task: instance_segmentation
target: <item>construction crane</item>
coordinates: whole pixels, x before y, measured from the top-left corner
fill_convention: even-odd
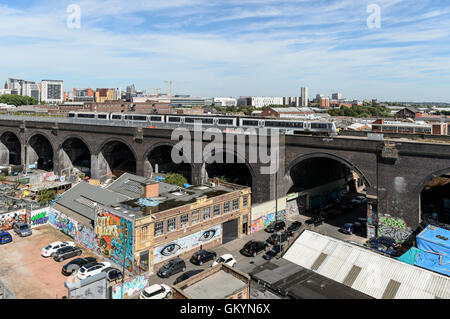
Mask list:
[[[181,82],[169,80],[170,81],[165,81],[165,83],[169,83],[170,87],[170,91],[169,96],[172,97],[173,91],[173,84],[180,83],[184,83],[182,82]]]
[[[156,94],[156,97],[159,97],[159,91],[163,89],[160,88],[149,88],[149,90],[155,90]]]

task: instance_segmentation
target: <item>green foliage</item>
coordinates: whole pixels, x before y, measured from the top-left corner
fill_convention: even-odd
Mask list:
[[[38,100],[34,97],[22,96],[16,95],[6,94],[0,96],[0,103],[5,103],[5,104],[18,106],[25,105],[36,105],[38,104]]]
[[[166,176],[166,177],[163,182],[174,185],[182,187],[184,187],[184,184],[187,183],[187,179],[183,176],[181,174],[175,173],[168,173]]]
[[[393,116],[388,108],[381,106],[362,106],[354,105],[353,107],[349,108],[343,106],[339,109],[332,109],[327,112],[332,116],[342,116],[362,118],[369,117],[391,117]]]
[[[42,190],[39,192],[38,201],[41,204],[52,201],[53,200],[56,198],[56,194],[55,191],[51,190]]]

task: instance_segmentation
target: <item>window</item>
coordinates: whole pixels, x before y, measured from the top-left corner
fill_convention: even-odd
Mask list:
[[[141,241],[147,241],[149,236],[149,229],[148,225],[141,227]]]
[[[236,210],[240,209],[239,208],[239,199],[234,199],[232,202],[232,207],[233,211]]]
[[[192,222],[190,223],[194,224],[199,222],[200,214],[199,215],[199,210],[195,210],[197,211],[192,212]]]
[[[170,232],[176,230],[176,218],[172,218],[167,220],[167,231]]]
[[[163,222],[159,222],[155,223],[154,235],[155,237],[163,234]]]
[[[224,205],[224,213],[226,213],[230,212],[230,202],[226,202],[222,205]]]
[[[182,228],[187,226],[189,221],[189,214],[185,214],[180,217],[180,227]]]
[[[211,218],[210,209],[210,207],[206,207],[208,208],[204,208],[203,216],[203,220],[207,220]]]
[[[244,196],[243,197],[243,207],[248,207],[248,195]]]
[[[215,205],[214,208],[214,216],[219,216],[221,214],[221,210],[220,203],[219,205]]]

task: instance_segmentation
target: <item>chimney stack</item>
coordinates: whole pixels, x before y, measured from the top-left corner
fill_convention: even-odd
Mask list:
[[[140,197],[143,198],[147,198],[158,197],[159,195],[159,184],[158,182],[147,179],[142,182],[141,185]]]

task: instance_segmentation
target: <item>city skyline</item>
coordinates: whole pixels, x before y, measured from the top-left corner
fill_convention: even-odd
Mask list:
[[[0,78],[20,78],[35,81],[46,78],[63,79],[65,88],[126,87],[130,82],[142,89],[161,87],[163,92],[169,89],[163,82],[170,79],[181,82],[174,85],[174,93],[196,96],[300,96],[300,86],[306,86],[311,93],[326,93],[343,92],[345,97],[360,99],[377,98],[384,101],[437,102],[449,102],[450,96],[445,87],[450,81],[449,28],[450,4],[422,1],[418,4],[411,1],[306,1],[247,1],[244,5],[232,0],[227,2],[194,0],[165,2],[147,1],[143,4],[136,1],[80,1],[81,24],[79,29],[67,27],[69,1],[31,1],[15,4],[0,0],[0,34],[3,46],[0,65]],[[367,9],[373,3],[379,6],[381,15],[381,28],[370,28],[367,21],[371,14]]]

